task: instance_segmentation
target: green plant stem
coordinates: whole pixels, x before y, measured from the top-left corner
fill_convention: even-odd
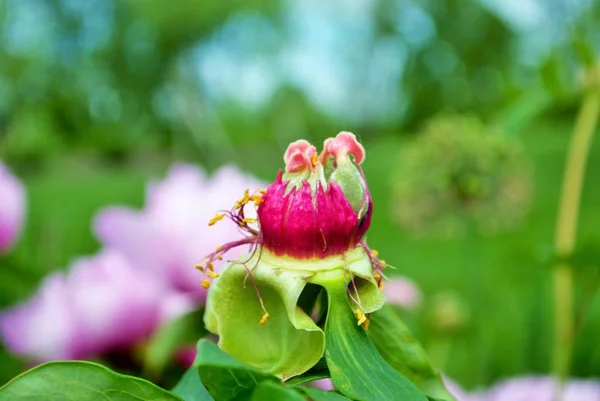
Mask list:
[[[577,117],[566,162],[562,185],[555,235],[555,252],[563,260],[572,254],[575,244],[580,202],[586,164],[593,135],[597,124],[600,111],[600,91],[589,91],[585,95]],[[573,270],[570,264],[563,261],[555,267],[553,276],[554,288],[554,310],[555,316],[553,358],[553,372],[559,383],[563,383],[568,375],[571,361],[572,345],[574,329],[573,298]]]

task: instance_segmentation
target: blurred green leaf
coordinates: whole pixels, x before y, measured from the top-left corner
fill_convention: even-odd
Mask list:
[[[208,392],[200,380],[199,374],[197,368],[190,368],[185,373],[175,387],[170,391],[179,396],[185,401],[212,401],[213,399]]]
[[[347,300],[346,287],[331,285],[326,287],[329,299],[329,306],[326,327],[326,349],[325,353],[327,362],[335,388],[346,396],[356,400],[383,401],[395,400],[412,401],[426,401],[426,396],[405,377],[386,362],[378,352],[362,327],[358,325]]]
[[[167,365],[173,356],[174,352],[181,347],[193,343],[199,338],[203,337],[208,333],[204,327],[202,318],[204,310],[196,310],[182,316],[162,327],[154,333],[147,346],[144,361],[144,368],[151,374],[159,374]]]
[[[305,398],[298,392],[294,389],[284,387],[280,384],[270,381],[263,381],[256,386],[252,394],[251,401],[305,401]]]
[[[291,386],[300,384],[312,381],[331,377],[330,375],[325,358],[322,358],[318,363],[306,372],[300,375],[294,377],[290,379],[285,382],[286,384]]]
[[[257,384],[266,381],[281,382],[276,376],[264,373],[240,362],[220,349],[218,346],[206,340],[200,340],[198,344],[198,355],[194,365],[198,369],[201,381],[216,401],[243,400],[249,400]]]
[[[381,355],[389,364],[408,378],[428,396],[447,401],[455,401],[454,397],[446,390],[440,375],[432,365],[429,357],[421,345],[390,306],[386,305],[381,309],[371,314],[368,335],[371,340]]]
[[[0,401],[18,401],[47,399],[60,400],[95,401],[99,399],[110,401],[181,401],[179,397],[149,382],[139,378],[119,374],[101,365],[89,362],[79,361],[60,361],[47,363],[36,367],[15,378],[0,389]]]

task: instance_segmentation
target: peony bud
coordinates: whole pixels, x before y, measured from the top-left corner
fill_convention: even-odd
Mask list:
[[[364,150],[353,134],[343,132],[325,141],[323,153],[318,157],[314,146],[303,140],[290,144],[283,158],[286,164],[285,173],[279,172],[274,183],[269,186],[258,209],[258,215],[261,231],[261,244],[269,251],[280,256],[285,255],[300,259],[320,258],[343,253],[357,246],[370,225],[372,209],[372,201],[360,165],[364,158]],[[353,155],[354,161],[350,159],[349,155]]]

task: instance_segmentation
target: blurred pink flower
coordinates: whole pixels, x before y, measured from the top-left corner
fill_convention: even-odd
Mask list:
[[[148,336],[160,323],[191,308],[191,303],[180,295],[163,291],[162,286],[150,276],[142,275],[117,252],[105,250],[95,256],[76,260],[67,272],[56,272],[46,278],[37,294],[27,301],[0,315],[0,331],[7,347],[15,353],[35,362],[62,359],[81,359],[101,355],[109,351],[127,348]]]
[[[552,401],[556,400],[558,388],[556,381],[552,378],[548,377],[532,377],[520,377],[507,380],[499,383],[492,387],[486,396],[481,400],[486,401]],[[561,400],[564,401],[596,401],[600,400],[600,382],[589,380],[570,380],[565,384]]]
[[[416,284],[408,278],[395,276],[388,281],[384,282],[383,291],[388,303],[407,309],[413,309],[419,306],[422,300],[422,293]]]
[[[202,261],[202,257],[214,251],[217,246],[243,237],[235,224],[226,219],[209,228],[208,223],[221,208],[234,204],[241,197],[247,188],[252,192],[266,185],[231,166],[222,167],[209,179],[201,169],[193,166],[180,164],[172,167],[164,181],[149,185],[145,208],[141,212],[120,206],[110,207],[100,212],[95,221],[94,230],[99,239],[107,246],[123,253],[135,267],[157,277],[162,282],[179,292],[193,295],[197,301],[203,302],[207,291],[201,287],[203,275],[194,268],[195,264]],[[246,252],[244,247],[228,254],[228,259],[234,259]],[[247,217],[254,217],[255,210],[247,210]]]
[[[335,388],[331,379],[327,378],[325,379],[316,380],[312,382],[311,381],[311,385],[317,388],[324,390],[330,391],[335,389]]]
[[[9,171],[0,161],[0,253],[8,251],[12,246],[21,233],[25,210],[25,192],[23,186]]]
[[[468,393],[460,387],[457,383],[445,376],[443,376],[443,381],[446,388],[455,399],[457,401],[485,401],[481,394],[477,393]]]

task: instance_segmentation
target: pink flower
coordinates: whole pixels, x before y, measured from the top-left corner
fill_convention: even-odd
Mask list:
[[[553,378],[547,377],[522,377],[510,379],[495,385],[483,399],[485,401],[554,401],[558,393],[558,384]],[[566,401],[595,401],[600,400],[600,382],[589,380],[570,380],[565,385],[563,391],[561,400]]]
[[[100,212],[95,220],[94,229],[97,236],[107,246],[117,250],[124,254],[135,268],[155,277],[169,287],[179,292],[193,295],[197,301],[203,302],[207,291],[200,284],[204,275],[193,267],[200,262],[202,257],[212,252],[221,244],[243,237],[235,223],[229,221],[220,223],[217,227],[208,228],[208,222],[223,205],[232,205],[246,189],[255,190],[265,185],[261,182],[240,172],[236,168],[229,166],[221,168],[209,179],[200,168],[189,165],[177,165],[172,167],[164,181],[149,185],[144,211],[137,211],[130,208],[117,206],[108,208]],[[241,249],[227,254],[227,259],[235,259],[244,251]]]
[[[323,390],[330,391],[334,390],[335,388],[331,379],[328,378],[324,379],[316,380],[310,383],[315,387]]]
[[[286,167],[286,173],[279,172],[275,181],[269,186],[260,203],[258,210],[261,233],[260,242],[262,246],[278,256],[286,255],[301,259],[320,258],[343,253],[359,245],[371,222],[372,202],[360,165],[364,158],[365,152],[352,133],[342,132],[335,137],[325,141],[323,152],[318,157],[315,147],[305,140],[300,140],[290,144],[284,156]],[[354,163],[348,156],[353,155]]]
[[[67,273],[57,272],[47,277],[37,294],[27,301],[0,315],[0,331],[6,346],[15,353],[37,362],[59,359],[81,359],[101,355],[109,351],[127,348],[148,336],[162,322],[191,307],[191,303],[177,299],[179,295],[161,291],[161,285],[150,277],[142,275],[115,251],[105,250],[95,256],[76,260]],[[172,305],[177,305],[176,311]]]
[[[388,303],[399,306],[406,309],[414,309],[421,303],[422,297],[421,291],[415,283],[407,278],[395,276],[390,279],[390,280],[384,283],[383,292]]]
[[[25,192],[22,185],[8,170],[1,162],[0,164],[0,253],[8,251],[20,235],[24,218],[25,206]]]

